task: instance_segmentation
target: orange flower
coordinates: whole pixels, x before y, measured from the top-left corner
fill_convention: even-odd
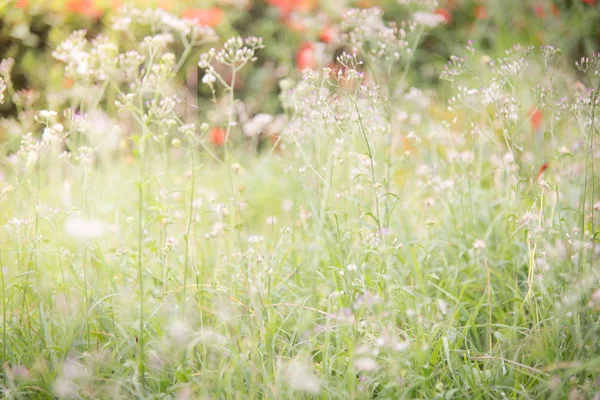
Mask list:
[[[475,8],[475,18],[478,20],[484,20],[488,18],[488,13],[486,7],[483,5],[477,5]]]
[[[97,19],[101,17],[104,12],[99,8],[94,5],[92,0],[68,0],[66,4],[66,9],[71,12],[80,15],[93,19]]]
[[[309,42],[305,42],[296,53],[296,63],[299,70],[310,69],[314,69],[317,63],[315,51],[314,46]]]
[[[449,24],[451,23],[453,18],[452,15],[452,14],[448,9],[444,8],[439,8],[434,11],[434,12],[437,16],[438,15],[443,18],[445,24]]]
[[[186,19],[194,20],[197,24],[212,27],[219,25],[223,21],[225,14],[223,10],[217,7],[213,7],[208,9],[203,9],[197,8],[184,10],[181,16]]]
[[[75,82],[74,81],[72,78],[68,78],[66,76],[63,80],[63,87],[68,88],[72,88]]]
[[[542,126],[543,118],[541,110],[536,107],[536,108],[531,109],[529,114],[530,118],[531,125],[534,130],[534,131],[538,131],[541,127]]]
[[[215,146],[222,146],[225,142],[226,133],[223,129],[216,127],[211,130],[210,135],[210,139]]]
[[[15,5],[17,8],[21,8],[24,9],[28,7],[28,0],[17,0],[17,1]]]

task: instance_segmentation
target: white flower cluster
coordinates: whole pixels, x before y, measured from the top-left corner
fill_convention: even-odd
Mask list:
[[[417,25],[415,21],[402,22],[399,28],[395,23],[386,23],[383,19],[383,11],[375,7],[366,9],[351,9],[343,16],[342,27],[347,33],[346,38],[353,47],[361,49],[370,57],[373,62],[394,62],[401,59],[402,55],[412,52],[408,38],[409,34],[415,31]]]
[[[169,35],[185,38],[189,41],[193,43],[201,41],[212,41],[217,39],[215,31],[210,27],[198,25],[195,21],[180,18],[177,16],[162,9],[149,9],[141,10],[129,5],[119,8],[118,12],[113,21],[112,26],[114,30],[126,32],[130,31],[139,25],[151,28],[158,35],[154,37],[153,41],[164,43],[169,43]],[[168,36],[160,36],[161,33]]]
[[[445,20],[443,16],[434,13],[424,12],[416,12],[413,16],[413,20],[417,23],[424,26],[429,28],[433,28],[445,22]]]
[[[256,61],[256,51],[265,47],[261,37],[248,37],[244,39],[240,37],[232,37],[225,42],[222,49],[218,52],[212,47],[208,52],[201,54],[198,64],[199,67],[205,70],[202,82],[207,85],[214,91],[214,84],[217,80],[227,88],[232,89],[216,70],[212,64],[214,60],[223,65],[230,67],[232,70],[237,71],[244,67],[247,63]]]

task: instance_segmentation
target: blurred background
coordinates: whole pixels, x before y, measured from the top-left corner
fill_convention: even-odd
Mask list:
[[[388,21],[400,21],[406,18],[406,1],[364,0],[222,0],[218,1],[168,0],[137,0],[129,3],[142,8],[160,7],[172,13],[214,28],[222,39],[236,35],[245,36],[254,35],[263,37],[267,48],[261,53],[257,68],[249,69],[238,83],[237,94],[251,109],[259,104],[262,112],[276,113],[281,109],[277,97],[280,79],[303,69],[331,65],[339,53],[345,50],[340,43],[339,22],[342,14],[352,7],[381,7]],[[413,81],[424,87],[435,85],[441,97],[445,93],[438,79],[441,70],[451,54],[464,47],[469,40],[493,58],[516,43],[537,46],[550,44],[561,49],[570,61],[596,51],[599,46],[600,6],[595,0],[439,0],[435,12],[445,20],[426,37],[411,72]],[[63,66],[52,58],[52,50],[75,29],[86,29],[89,39],[104,33],[116,11],[124,2],[120,0],[4,0],[0,7],[0,59],[11,57],[16,61],[13,70],[13,84],[17,98],[0,105],[0,116],[17,116],[17,104],[26,102],[39,109],[48,105],[48,98],[73,84],[63,73]],[[212,96],[206,85],[198,85],[197,57],[193,54],[177,77],[189,91],[188,95],[200,104]]]

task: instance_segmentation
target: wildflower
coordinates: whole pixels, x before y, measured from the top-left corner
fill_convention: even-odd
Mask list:
[[[416,12],[413,16],[414,21],[419,24],[423,25],[427,27],[432,28],[446,21],[445,17],[436,13]]]
[[[287,18],[292,12],[296,11],[303,12],[307,12],[313,10],[316,6],[316,0],[267,0],[266,3],[277,8],[279,12],[282,17]]]
[[[232,37],[225,42],[222,49],[216,54],[213,48],[207,55],[203,54],[199,63],[200,68],[205,68],[212,57],[222,64],[230,66],[241,66],[249,62],[257,61],[255,56],[256,50],[264,48],[262,38],[250,36],[244,39],[240,37]]]
[[[87,17],[91,19],[99,19],[102,15],[103,11],[96,6],[92,0],[68,0],[66,4],[66,10],[74,13],[80,15]]]
[[[270,123],[273,122],[273,116],[269,114],[261,113],[257,114],[252,120],[243,125],[243,131],[246,137],[253,137],[261,134]]]
[[[250,235],[247,240],[248,240],[248,243],[252,244],[256,244],[261,243],[264,239],[264,237],[263,236],[255,235]]]
[[[202,79],[202,83],[208,85],[208,86],[212,86],[216,81],[217,80],[213,73],[209,71],[210,72],[205,73],[205,74]]]
[[[10,58],[2,59],[0,62],[0,75],[8,79],[13,67],[15,62],[14,59],[9,57]]]
[[[544,163],[540,168],[536,177],[535,182],[540,181],[540,180],[543,176],[544,172],[546,171],[548,167],[548,163]]]
[[[357,359],[356,359],[354,363],[355,368],[359,371],[368,372],[373,371],[377,369],[377,365],[376,361],[372,358],[368,357],[361,357]]]
[[[475,18],[478,20],[486,20],[489,16],[487,10],[487,8],[483,5],[477,5],[475,8]]]
[[[415,144],[419,144],[422,141],[420,137],[413,132],[409,132],[406,137],[406,139]]]
[[[65,226],[65,230],[67,234],[77,240],[85,241],[93,239],[103,235],[109,231],[107,224],[97,220],[81,218],[79,217],[72,216],[67,219]]]
[[[533,11],[536,17],[542,19],[546,18],[546,12],[548,7],[542,3],[538,3],[533,6]],[[551,13],[554,17],[558,17],[560,16],[560,12],[558,8],[554,3],[550,3],[549,8]]]
[[[357,265],[355,264],[350,264],[346,267],[348,271],[356,271],[357,269]]]
[[[226,133],[223,129],[216,127],[210,131],[210,139],[215,146],[223,146],[225,142]]]
[[[540,109],[536,107],[534,107],[529,113],[531,125],[534,131],[537,132],[541,128],[542,124],[542,113]]]
[[[289,211],[292,209],[293,205],[293,201],[289,199],[285,199],[282,203],[281,207],[283,211]]]
[[[217,7],[211,7],[213,8],[203,9],[198,8],[188,9],[184,10],[181,15],[182,18],[194,21],[196,24],[205,26],[214,27],[218,25],[223,21],[225,14],[223,10]]]
[[[62,135],[64,131],[64,128],[62,124],[57,123],[50,127],[45,128],[43,132],[42,138],[42,142],[47,143],[52,143],[50,142],[57,143],[62,140]]]
[[[317,64],[316,59],[316,55],[314,47],[310,42],[305,42],[296,53],[296,63],[299,70],[310,69],[315,69]]]
[[[0,104],[4,103],[4,93],[6,89],[6,85],[4,79],[0,77]]]
[[[449,24],[451,23],[453,18],[451,13],[448,9],[444,8],[439,8],[434,11],[434,15],[435,14],[439,16],[443,19],[444,24]]]
[[[319,33],[319,39],[323,42],[328,44],[333,43],[339,41],[340,35],[340,34],[337,28],[333,26],[329,25],[330,26],[324,26]]]
[[[49,120],[54,119],[57,115],[58,114],[54,111],[42,110],[38,112],[38,118],[42,120]]]
[[[166,253],[171,251],[174,245],[175,246],[177,243],[177,239],[173,237],[168,237],[165,242],[164,251]]]
[[[478,239],[474,241],[473,248],[476,249],[485,249],[486,245],[484,240],[480,239]]]

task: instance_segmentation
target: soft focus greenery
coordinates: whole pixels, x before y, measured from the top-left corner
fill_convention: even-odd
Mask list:
[[[435,3],[425,0],[368,5],[289,2],[219,2],[201,7],[225,10],[213,29],[178,17],[199,4],[162,2],[163,9],[125,7],[117,11],[108,3],[13,3],[0,5],[2,53],[0,68],[0,262],[2,397],[9,399],[86,399],[321,398],[325,399],[484,398],[596,399],[600,392],[600,242],[599,118],[600,61],[593,25],[600,14],[594,2],[549,3],[509,1]],[[487,17],[475,12],[485,5]]]

